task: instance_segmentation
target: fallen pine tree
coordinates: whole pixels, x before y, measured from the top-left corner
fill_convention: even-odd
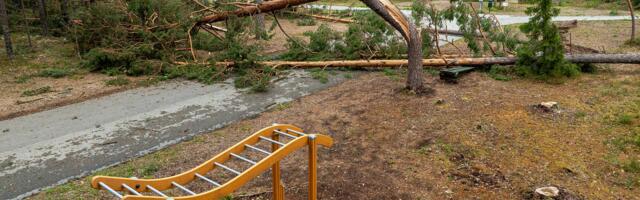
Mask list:
[[[260,64],[275,67],[286,66],[290,67],[305,68],[341,67],[406,67],[408,64],[408,60],[398,59],[396,60],[345,60],[323,61],[262,61],[257,63]],[[431,66],[435,67],[440,66],[454,66],[463,65],[467,66],[482,65],[512,65],[516,63],[518,57],[484,57],[480,58],[442,58],[422,59],[423,66]],[[576,54],[574,55],[566,55],[565,58],[572,63],[623,63],[640,64],[640,54]],[[215,64],[230,66],[234,64],[233,62],[218,62]],[[178,63],[182,64],[186,63]]]

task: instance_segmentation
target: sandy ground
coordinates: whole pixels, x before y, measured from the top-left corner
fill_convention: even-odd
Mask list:
[[[486,73],[474,72],[463,77],[457,85],[445,84],[435,76],[425,75],[427,85],[435,90],[433,94],[420,97],[404,92],[404,73],[370,73],[287,104],[283,104],[255,118],[239,122],[214,132],[196,137],[192,140],[96,173],[116,176],[163,177],[182,172],[197,165],[256,131],[273,123],[288,123],[298,125],[310,133],[328,134],[337,142],[333,148],[320,150],[319,165],[319,199],[533,199],[532,192],[536,187],[555,186],[561,189],[561,199],[639,199],[640,187],[640,169],[634,168],[632,163],[640,161],[640,149],[631,143],[617,142],[640,134],[640,69],[638,65],[602,65],[600,73],[583,75],[560,84],[551,84],[540,81],[516,78],[505,82],[492,79]],[[306,153],[302,151],[292,155],[283,162],[287,199],[306,199]],[[110,198],[109,194],[91,189],[87,177],[40,193],[31,199]],[[626,31],[624,22],[609,23],[606,30],[620,30],[590,35],[578,31],[574,41],[579,44],[599,46],[598,41],[607,41],[613,51],[639,52],[639,48],[623,46],[622,40],[608,40],[611,36]],[[238,191],[235,196],[252,196],[243,199],[269,199],[269,176],[262,176]],[[532,106],[545,101],[559,101],[560,109],[556,112],[544,112]],[[199,193],[211,188],[205,183],[196,182],[187,186]],[[217,172],[213,176],[221,181],[228,177]]]

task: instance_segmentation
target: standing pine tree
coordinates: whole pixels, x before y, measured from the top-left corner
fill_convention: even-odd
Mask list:
[[[537,0],[538,4],[534,7],[527,8],[526,13],[531,16],[530,21],[520,26],[520,30],[527,35],[529,41],[518,48],[517,52],[518,60],[516,63],[520,72],[524,75],[534,76],[540,78],[559,78],[575,76],[579,74],[579,70],[577,66],[565,60],[563,47],[560,35],[557,28],[552,22],[552,17],[559,15],[559,9],[552,7],[552,0]]]

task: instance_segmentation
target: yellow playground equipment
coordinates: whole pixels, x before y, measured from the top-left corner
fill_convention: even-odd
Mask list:
[[[284,187],[280,177],[280,160],[298,149],[308,146],[309,184],[308,199],[313,200],[317,198],[316,172],[317,168],[317,144],[329,147],[333,144],[333,139],[328,136],[317,134],[306,134],[296,126],[284,124],[275,124],[259,131],[200,165],[190,170],[174,176],[156,179],[144,179],[101,176],[93,177],[91,184],[93,188],[106,190],[121,199],[130,200],[143,200],[160,199],[191,200],[209,199],[217,200],[228,195],[254,178],[271,168],[272,172],[273,194],[273,200],[284,200]],[[220,183],[208,178],[206,174],[216,168],[224,169],[235,176],[224,183]],[[200,193],[195,193],[185,185],[195,180],[204,181],[212,185],[213,189]],[[250,165],[246,170],[238,170],[222,164],[231,159],[237,159]],[[241,155],[247,149],[267,156],[256,161]],[[175,188],[181,191],[187,196],[170,197],[161,191]],[[256,147],[261,140],[270,143],[271,151]],[[288,142],[284,142],[280,136],[289,138]]]

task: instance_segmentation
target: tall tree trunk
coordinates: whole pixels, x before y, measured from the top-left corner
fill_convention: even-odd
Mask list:
[[[67,24],[69,21],[68,1],[69,0],[61,0],[60,3],[60,7],[62,18],[65,24]]]
[[[9,59],[13,59],[14,55],[13,50],[10,33],[8,16],[7,11],[5,0],[0,0],[0,21],[3,33],[3,35],[5,43],[6,52]]]
[[[407,43],[409,60],[408,65],[408,70],[407,87],[411,90],[418,92],[424,88],[422,74],[422,55],[421,38],[415,26],[407,21],[406,17],[401,13],[399,9],[388,0],[362,0],[363,3],[373,10],[401,33]],[[243,7],[233,11],[224,12],[218,13],[203,17],[199,20],[198,25],[213,22],[222,21],[232,16],[237,16],[242,17],[265,12],[269,12],[282,9],[293,6],[316,1],[317,0],[274,0],[265,2],[256,6],[251,6]]]
[[[258,39],[264,39],[265,33],[265,27],[264,18],[264,14],[260,13],[255,16],[255,38]],[[263,0],[256,0],[255,2],[256,4],[260,4],[263,3]]]
[[[29,48],[33,48],[31,38],[30,28],[29,23],[27,17],[26,10],[25,12],[24,0],[20,0],[21,12],[23,17],[24,27],[25,27],[24,30],[27,35],[28,43]]]
[[[38,4],[39,8],[39,13],[40,21],[42,25],[43,31],[42,29],[42,34],[46,36],[47,35],[49,35],[48,17],[47,11],[46,8],[46,0],[39,0]]]
[[[631,37],[630,41],[633,41],[631,40],[635,39],[635,32],[636,28],[635,23],[635,18],[633,6],[631,2],[631,0],[627,0],[627,2],[629,9],[631,18],[632,26]]]

